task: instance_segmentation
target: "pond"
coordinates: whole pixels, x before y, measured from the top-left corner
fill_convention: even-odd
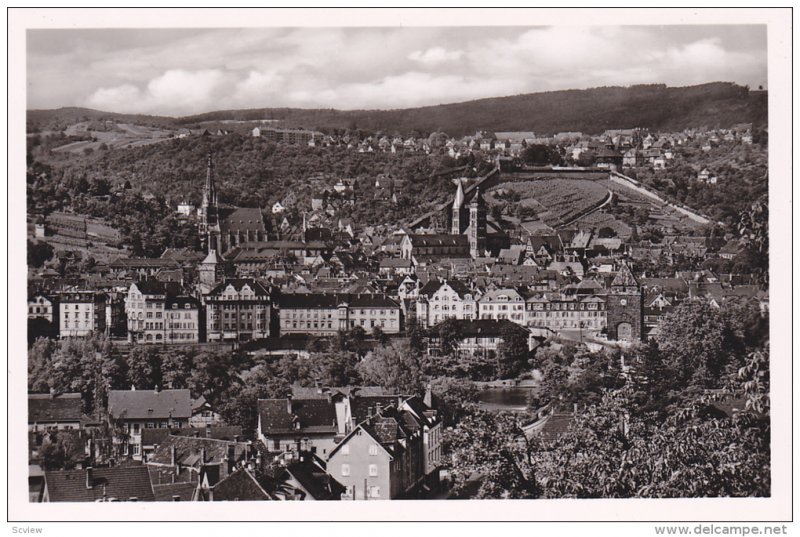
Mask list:
[[[526,409],[530,395],[537,388],[527,387],[488,387],[480,391],[480,404],[482,408],[489,410],[523,411]]]

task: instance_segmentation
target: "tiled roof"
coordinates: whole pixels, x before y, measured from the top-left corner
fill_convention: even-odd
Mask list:
[[[218,295],[223,293],[228,286],[232,286],[237,292],[241,292],[241,291],[245,285],[251,288],[256,296],[269,296],[268,290],[257,280],[250,278],[229,278],[215,287],[208,295]]]
[[[220,217],[220,228],[223,233],[234,232],[259,232],[264,233],[266,230],[263,217],[260,209],[256,208],[238,208],[227,214]]]
[[[45,482],[50,502],[92,502],[105,499],[115,499],[121,501],[126,501],[135,498],[139,501],[154,501],[154,494],[147,468],[141,464],[133,466],[121,466],[106,468],[95,468],[88,470],[73,470],[45,472]]]
[[[155,501],[175,501],[175,497],[178,497],[180,501],[193,501],[196,488],[196,484],[191,482],[175,482],[177,483],[154,484],[153,487]]]
[[[248,453],[249,443],[245,442],[234,442],[209,438],[196,438],[192,436],[178,436],[170,435],[161,443],[148,460],[148,464],[168,466],[172,464],[172,452],[174,446],[175,452],[175,462],[187,467],[198,467],[203,464],[219,464],[228,459],[231,448],[235,462],[244,459]],[[201,461],[204,450],[206,459]]]
[[[342,492],[345,492],[345,487],[328,474],[326,472],[324,468],[310,460],[304,460],[287,465],[285,472],[288,474],[315,500],[340,500]]]
[[[191,415],[191,397],[188,389],[179,390],[162,390],[157,392],[149,390],[113,390],[109,391],[108,406],[109,413],[115,418],[134,419],[166,419],[170,417],[175,418],[188,419]]]
[[[28,423],[34,423],[76,421],[80,421],[83,415],[81,393],[68,393],[52,396],[49,394],[28,394]]]
[[[142,444],[147,446],[163,444],[171,436],[195,437],[222,440],[234,441],[236,436],[243,437],[242,426],[213,426],[194,428],[190,427],[184,428],[145,428],[141,430],[141,438]]]
[[[409,234],[408,236],[412,243],[416,247],[456,246],[469,248],[469,238],[465,235],[433,234]]]
[[[265,501],[273,499],[261,485],[253,474],[248,469],[241,469],[226,477],[214,486],[213,491],[213,501]]]
[[[291,413],[289,409],[289,399],[259,399],[258,407],[261,424],[261,432],[266,435],[307,432],[336,434],[337,430],[336,412],[334,404],[326,399],[291,399]]]

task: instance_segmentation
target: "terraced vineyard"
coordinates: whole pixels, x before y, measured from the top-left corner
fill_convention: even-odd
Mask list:
[[[608,194],[607,181],[597,181],[577,179],[544,179],[525,182],[508,182],[499,184],[492,191],[516,192],[521,196],[520,204],[533,208],[541,220],[551,227],[557,227],[570,221],[603,202]]]

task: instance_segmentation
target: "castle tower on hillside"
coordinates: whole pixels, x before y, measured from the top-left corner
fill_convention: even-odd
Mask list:
[[[631,342],[642,340],[644,335],[643,320],[643,299],[642,290],[639,284],[628,265],[623,262],[617,274],[611,284],[611,289],[607,296],[607,317],[608,339]]]
[[[483,255],[486,250],[487,242],[487,206],[481,194],[480,188],[476,187],[475,193],[469,205],[469,233],[470,253],[473,259]]]
[[[451,234],[456,235],[462,234],[465,232],[468,225],[468,212],[469,210],[465,203],[465,197],[461,180],[459,180],[456,193],[452,207],[451,230]]]
[[[206,242],[208,253],[219,250],[220,244],[220,236],[219,215],[217,195],[214,179],[212,154],[209,151],[207,162],[207,170],[202,202],[199,212],[199,230],[201,237]]]

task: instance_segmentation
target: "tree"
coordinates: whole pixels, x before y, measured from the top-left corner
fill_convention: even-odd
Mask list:
[[[49,261],[53,257],[54,251],[53,247],[49,243],[27,240],[27,264],[31,267],[39,268],[43,266],[45,262]]]
[[[429,384],[433,399],[433,405],[442,419],[446,428],[457,425],[460,420],[474,411],[474,407],[479,401],[479,389],[475,383],[467,379],[448,377],[436,377],[431,379]]]
[[[425,383],[422,368],[422,357],[413,350],[408,342],[402,341],[395,341],[389,346],[377,348],[367,354],[357,367],[358,372],[363,382],[369,385],[378,385],[383,387],[391,393],[412,395],[423,393]]]
[[[195,397],[203,396],[212,406],[216,406],[223,401],[224,395],[237,381],[239,372],[246,368],[249,363],[246,357],[235,352],[216,350],[205,350],[196,355],[193,362],[193,370],[188,382],[190,390]]]
[[[191,348],[185,347],[175,349],[165,352],[161,356],[161,362],[162,380],[165,387],[171,389],[184,389],[189,387],[189,380],[191,377],[195,353]]]
[[[45,338],[38,338],[28,351],[28,391],[43,393],[54,387],[52,381],[53,358],[58,351],[59,345],[56,341]]]
[[[740,341],[735,335],[729,323],[718,309],[703,301],[688,300],[682,303],[665,317],[657,340],[660,353],[667,367],[678,373],[677,381],[703,388],[711,388],[720,386],[724,371],[730,373],[741,365],[743,347]]]
[[[45,470],[67,470],[75,468],[83,458],[80,439],[77,435],[70,431],[62,431],[58,432],[45,434],[39,451],[42,461],[42,465]]]
[[[501,340],[498,345],[497,350],[498,365],[496,375],[501,379],[516,378],[529,367],[530,352],[528,346],[527,333],[516,325],[510,324],[502,328],[501,335]]]
[[[541,495],[537,483],[535,457],[539,442],[535,439],[528,439],[515,416],[509,413],[492,413],[476,409],[460,421],[453,430],[445,433],[445,449],[448,454],[447,461],[453,481],[453,489],[456,494],[463,494],[474,480],[480,481],[474,498],[500,498],[507,499],[536,498]]]
[[[457,353],[459,344],[463,339],[463,333],[460,322],[455,319],[447,319],[441,323],[436,328],[440,342],[440,352],[445,355],[452,355]]]
[[[130,384],[137,389],[144,389],[149,390],[163,386],[163,380],[161,356],[157,348],[149,345],[136,345],[130,351],[127,358],[128,372],[128,379]]]
[[[255,438],[255,431],[258,420],[258,399],[282,398],[287,397],[291,392],[291,388],[286,380],[277,376],[266,367],[262,365],[251,371],[246,380],[237,382],[230,387],[218,406],[219,412],[227,424],[240,425],[247,436],[251,438]]]

